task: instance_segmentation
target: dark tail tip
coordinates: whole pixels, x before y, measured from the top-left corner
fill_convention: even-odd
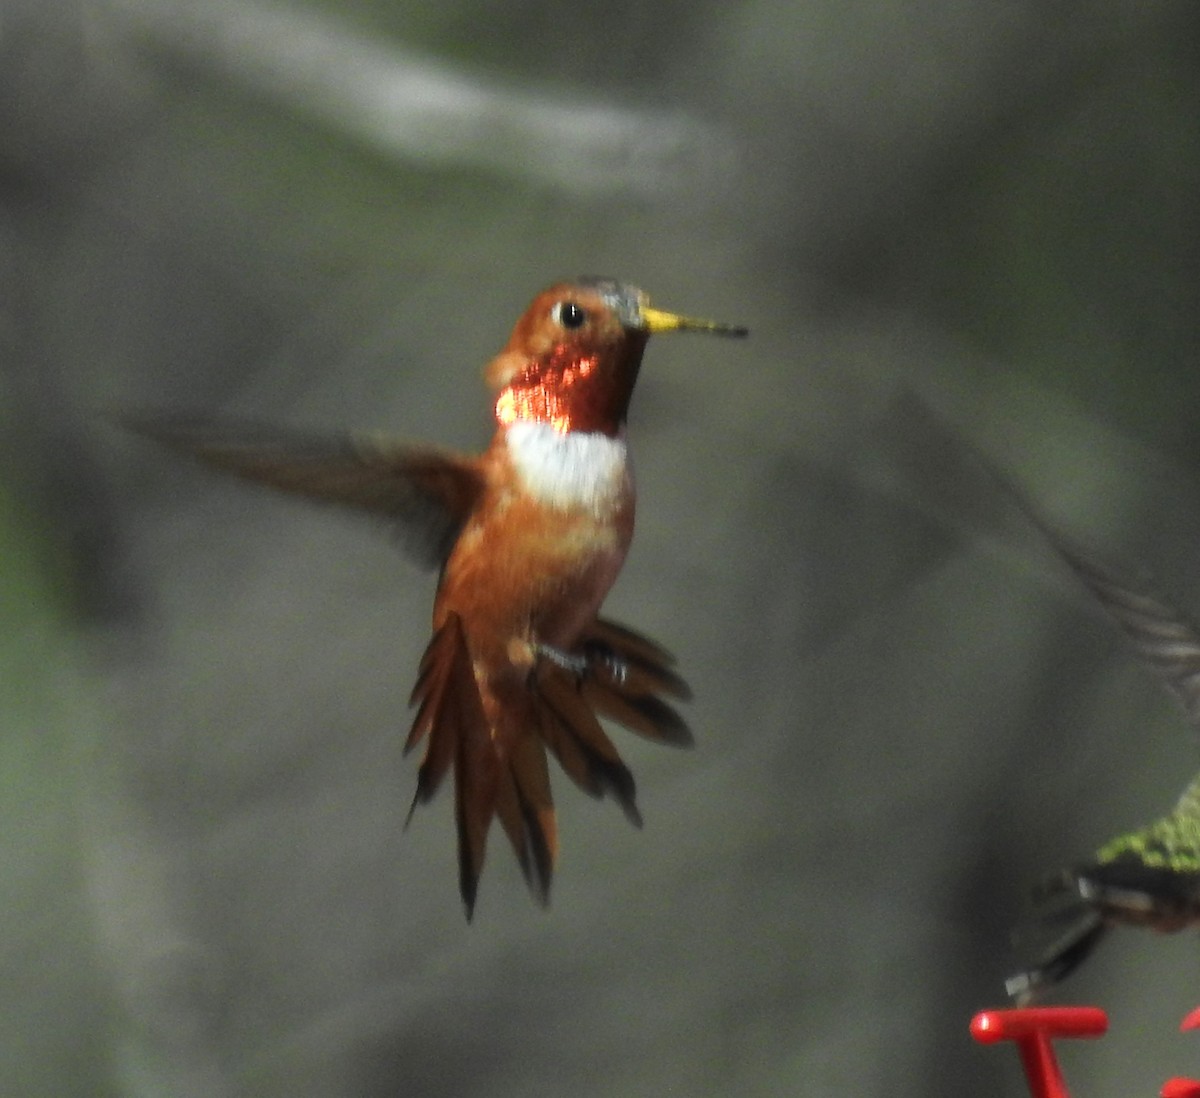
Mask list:
[[[478,878],[465,870],[460,876],[460,893],[463,901],[465,917],[469,924],[472,920],[476,901]]]

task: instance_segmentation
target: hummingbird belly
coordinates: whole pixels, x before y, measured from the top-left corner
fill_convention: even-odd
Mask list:
[[[437,628],[451,611],[459,614],[476,670],[489,679],[516,671],[524,676],[532,664],[535,643],[570,650],[582,630],[591,623],[623,564],[632,533],[634,508],[632,491],[600,517],[590,507],[551,508],[524,492],[498,493],[495,502],[466,527],[448,562],[435,606],[434,624]]]

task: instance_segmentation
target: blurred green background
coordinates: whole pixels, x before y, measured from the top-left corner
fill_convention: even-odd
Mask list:
[[[1024,1094],[1015,1054],[970,1043],[970,1015],[1002,1003],[1010,934],[1032,881],[1167,809],[1200,760],[1194,731],[1023,521],[951,462],[928,461],[902,398],[915,392],[1022,481],[1052,519],[1107,560],[1154,574],[1158,588],[1200,614],[1200,558],[1200,13],[1190,0],[1088,4],[676,2],[595,5],[171,0],[0,0],[0,940],[0,1075],[4,1094],[158,1096]],[[461,920],[447,795],[404,827],[416,766],[400,757],[408,694],[427,632],[432,586],[368,526],[214,478],[115,429],[109,414],[127,408],[198,409],[334,430],[357,425],[477,449],[490,431],[479,371],[541,286],[583,272],[634,281],[664,307],[750,325],[748,344],[672,338],[650,346],[630,425],[641,490],[638,537],[607,611],[668,644],[696,689],[692,754],[620,740],[638,780],[644,831],[557,780],[564,853],[550,911],[532,906],[507,852],[494,843],[473,926]],[[1176,1026],[1200,996],[1197,940],[1117,933],[1058,997],[1110,1011],[1109,1037],[1062,1051],[1073,1090],[1090,1098],[1154,1092],[1169,1074],[1200,1074],[1200,1048]]]

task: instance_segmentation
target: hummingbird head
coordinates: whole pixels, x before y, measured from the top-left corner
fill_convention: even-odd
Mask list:
[[[486,368],[485,379],[498,394],[494,414],[503,427],[519,420],[549,423],[560,431],[596,431],[615,436],[624,422],[647,340],[655,332],[693,330],[733,336],[746,336],[746,329],[671,314],[651,307],[645,294],[636,287],[603,278],[581,278],[574,282],[557,284],[540,293],[518,321],[504,350]]]

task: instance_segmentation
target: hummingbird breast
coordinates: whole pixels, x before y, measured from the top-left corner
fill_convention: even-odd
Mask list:
[[[517,422],[501,433],[485,457],[488,487],[448,559],[435,608],[435,625],[452,610],[460,616],[477,671],[487,678],[502,677],[513,669],[524,675],[529,666],[519,657],[533,642],[569,649],[595,616],[624,561],[632,537],[635,496],[624,438],[597,433],[559,431],[547,424]]]
[[[626,442],[623,435],[612,437],[601,432],[561,431],[547,423],[518,421],[509,427],[504,436],[505,448],[519,487],[545,505],[556,510],[589,512],[599,520],[620,506],[631,490]]]

